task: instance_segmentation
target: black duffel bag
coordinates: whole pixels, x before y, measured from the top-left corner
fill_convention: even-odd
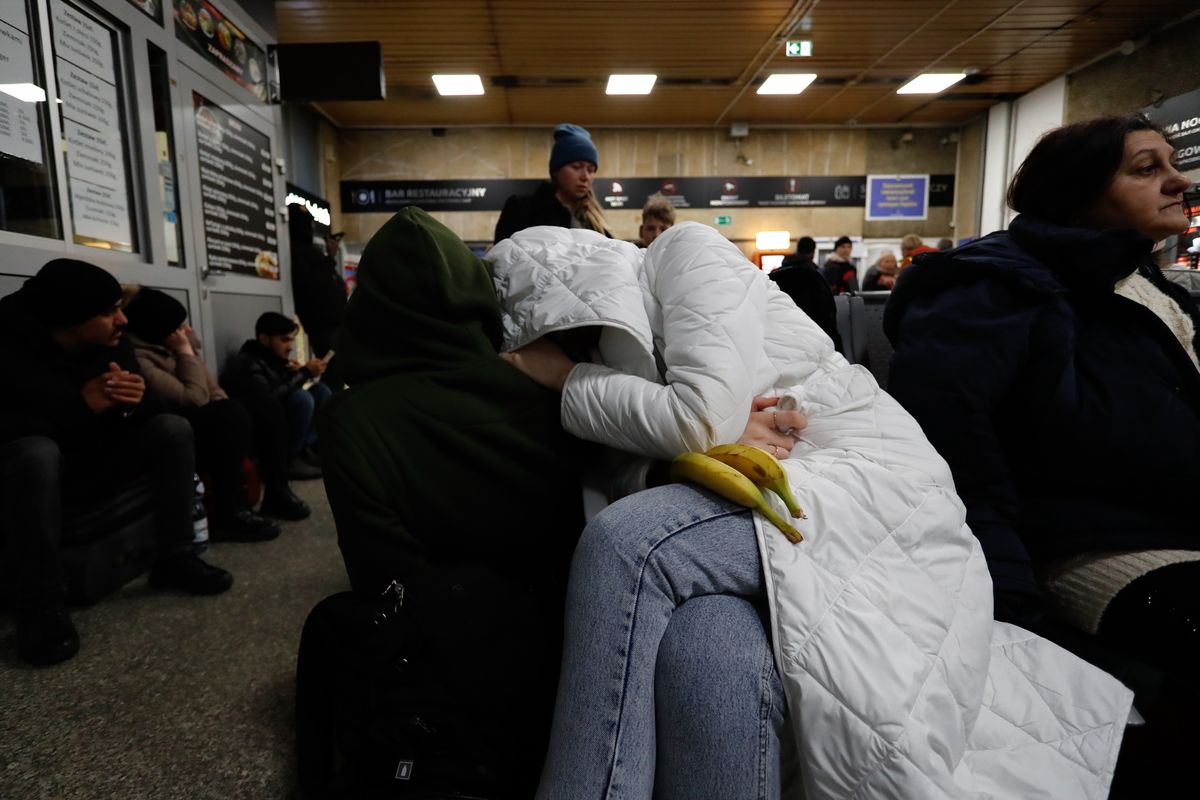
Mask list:
[[[546,607],[531,590],[515,586],[493,570],[481,565],[459,565],[390,585],[378,598],[346,592],[328,597],[311,610],[302,633],[297,666],[296,727],[299,782],[303,800],[391,798],[526,800],[533,795],[548,735],[558,657],[555,635],[548,636]]]

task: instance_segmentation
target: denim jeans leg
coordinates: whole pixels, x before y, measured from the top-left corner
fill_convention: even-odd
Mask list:
[[[304,445],[315,446],[318,438],[316,420],[324,403],[332,396],[333,390],[323,382],[313,383],[306,391],[313,397],[313,410],[307,430],[304,437]]]
[[[289,435],[288,448],[288,454],[292,457],[297,456],[305,445],[315,417],[316,401],[313,395],[302,389],[294,392],[284,400],[285,414],[287,418]]]
[[[780,796],[780,740],[787,706],[760,611],[746,598],[723,594],[694,597],[675,610],[660,645],[656,670],[657,763],[654,800],[777,800]]]
[[[619,501],[594,518],[583,533],[573,559],[566,606],[564,654],[550,744],[537,796],[543,800],[647,800],[653,793],[656,745],[654,684],[659,645],[675,609],[694,596],[728,593],[757,599],[763,592],[761,563],[750,512],[690,486],[677,484],[645,491]]]

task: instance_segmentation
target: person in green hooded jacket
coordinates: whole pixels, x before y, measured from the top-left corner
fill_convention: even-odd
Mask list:
[[[385,224],[366,246],[336,345],[348,389],[329,399],[318,422],[325,484],[345,566],[354,591],[375,598],[394,580],[402,583],[414,609],[423,593],[466,564],[480,565],[501,578],[511,594],[533,599],[535,618],[512,614],[509,627],[533,630],[544,644],[537,652],[513,652],[519,632],[497,630],[493,641],[471,643],[481,687],[502,663],[519,662],[521,675],[505,691],[481,700],[478,730],[502,732],[488,739],[510,758],[497,795],[505,797],[532,797],[546,746],[557,678],[565,586],[570,556],[584,523],[579,479],[580,443],[561,430],[557,396],[512,368],[496,354],[502,342],[500,309],[488,267],[453,233],[418,208],[406,208]]]

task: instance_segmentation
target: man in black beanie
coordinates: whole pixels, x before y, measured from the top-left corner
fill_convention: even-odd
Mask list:
[[[159,412],[155,396],[147,392],[130,345],[122,339],[121,288],[109,272],[73,258],[51,260],[17,292],[0,300],[0,350],[5,366],[0,402],[0,515],[9,538],[6,559],[11,578],[5,581],[16,612],[19,656],[38,667],[70,659],[80,647],[77,633],[66,610],[60,549],[64,511],[98,505],[136,477],[149,475],[155,499],[158,536],[158,556],[149,576],[150,585],[200,595],[220,594],[231,586],[233,576],[191,554],[194,455],[191,428],[183,418]]]

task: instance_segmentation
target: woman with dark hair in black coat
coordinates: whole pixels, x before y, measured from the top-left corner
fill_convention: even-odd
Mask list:
[[[993,576],[997,618],[1036,628],[1045,616],[1097,635],[1094,641],[1175,674],[1194,672],[1200,650],[1200,534],[1193,497],[1200,482],[1200,381],[1196,338],[1200,317],[1188,293],[1165,279],[1151,257],[1156,244],[1181,233],[1190,224],[1181,203],[1190,182],[1174,168],[1174,149],[1152,123],[1140,116],[1102,118],[1058,128],[1042,137],[1020,168],[1009,190],[1009,205],[1019,213],[1009,228],[945,253],[922,255],[902,274],[885,314],[885,329],[896,347],[888,389],[915,417],[950,465],[972,529],[981,541]]]

